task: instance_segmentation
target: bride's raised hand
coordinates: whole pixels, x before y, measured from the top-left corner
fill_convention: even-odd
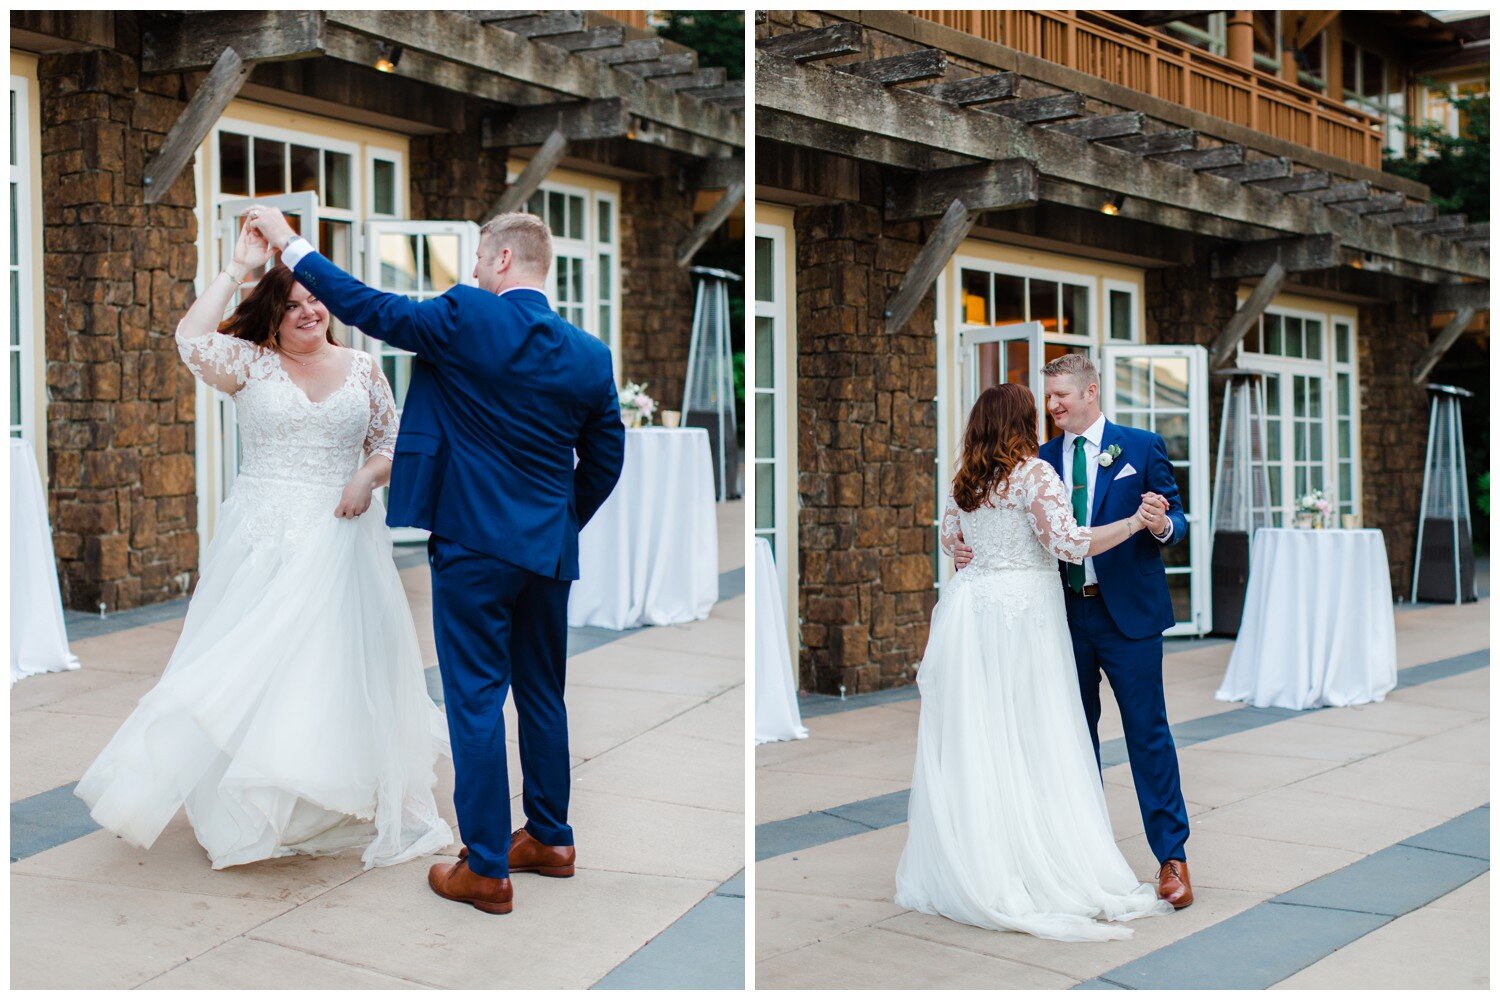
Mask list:
[[[261,232],[252,226],[247,218],[242,227],[233,251],[233,264],[240,270],[242,275],[264,266],[271,254],[269,243]]]

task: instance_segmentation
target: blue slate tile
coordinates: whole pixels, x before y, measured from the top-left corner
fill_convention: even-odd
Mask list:
[[[742,595],[745,591],[745,571],[744,566],[724,572],[719,575],[719,601],[725,601]]]
[[[1490,662],[1490,651],[1486,649],[1470,653],[1412,666],[1398,672],[1398,689],[1450,677],[1489,666]]]
[[[1276,897],[1270,902],[1329,910],[1334,909],[1395,917],[1408,913],[1461,886],[1488,870],[1488,861],[1461,855],[1438,852],[1398,844],[1377,852],[1360,861]]]
[[[755,832],[757,862],[871,831],[869,826],[823,812],[818,812],[759,825]]]
[[[745,869],[741,871],[720,886],[716,892],[719,896],[737,897],[743,899],[745,895]]]
[[[69,842],[101,829],[90,817],[88,805],[73,795],[75,782],[11,803],[11,861],[15,862]]]
[[[593,989],[707,989],[738,990],[744,988],[744,949],[745,907],[743,899],[715,894],[706,898],[595,984]]]
[[[1390,921],[1391,916],[1264,903],[1102,975],[1098,978],[1129,989],[1266,989]]]
[[[829,814],[861,824],[870,829],[880,829],[906,822],[908,817],[909,789],[861,800],[824,811]]]
[[[1100,979],[1091,979],[1079,983],[1072,987],[1073,990],[1123,990],[1128,988]]]
[[[804,718],[815,717],[918,699],[920,695],[917,687],[913,684],[842,698],[824,694],[803,695],[799,697],[799,713]]]
[[[1490,857],[1490,841],[1489,806],[1484,806],[1471,811],[1430,830],[1407,839],[1402,844],[1428,850],[1468,856],[1488,861]]]

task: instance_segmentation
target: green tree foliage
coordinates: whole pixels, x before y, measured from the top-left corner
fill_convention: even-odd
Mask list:
[[[724,67],[730,80],[743,79],[745,58],[744,39],[744,11],[653,11],[653,20],[663,18],[666,24],[658,28],[658,34],[664,38],[695,50],[699,55],[699,65],[705,67]]]
[[[1407,132],[1416,140],[1418,153],[1408,158],[1385,160],[1385,171],[1426,184],[1432,191],[1432,202],[1442,213],[1465,213],[1470,223],[1488,221],[1490,177],[1489,138],[1489,99],[1487,95],[1454,97],[1450,101],[1465,122],[1463,132],[1455,138],[1437,123],[1406,121]]]

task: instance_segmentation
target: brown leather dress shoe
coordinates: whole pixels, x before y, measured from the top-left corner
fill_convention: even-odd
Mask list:
[[[575,875],[576,850],[573,846],[555,847],[542,844],[530,835],[524,827],[514,831],[508,855],[508,866],[511,873],[532,872],[549,877],[566,878]],[[458,855],[460,862],[468,857],[468,847],[462,847]]]
[[[483,912],[493,914],[506,914],[511,912],[513,896],[510,878],[490,878],[478,875],[469,870],[465,859],[461,859],[453,864],[435,864],[429,870],[429,885],[436,894],[448,900],[468,903]]]
[[[1158,872],[1158,896],[1179,910],[1193,904],[1193,895],[1187,863],[1182,860],[1173,859],[1163,863]]]

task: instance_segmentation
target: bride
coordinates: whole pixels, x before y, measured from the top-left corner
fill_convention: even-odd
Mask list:
[[[265,238],[248,227],[241,231],[230,266],[209,285],[177,326],[176,339],[183,361],[204,383],[234,396],[242,450],[241,469],[223,506],[178,643],[158,684],[146,695],[76,786],[96,822],[138,847],[149,848],[181,806],[216,869],[291,854],[325,855],[362,847],[365,868],[404,862],[451,844],[452,830],[438,814],[433,795],[435,759],[446,747],[444,719],[427,693],[415,631],[375,489],[388,480],[398,423],[389,384],[366,354],[339,346],[329,331],[329,312],[282,266],[271,266],[222,327],[218,324],[238,285],[270,258]]]
[[[987,388],[970,413],[960,465],[942,520],[942,548],[951,554],[959,533],[973,550],[973,561],[944,585],[917,680],[921,697],[918,745],[910,798],[908,840],[898,866],[896,902],[904,907],[991,929],[1019,931],[1063,942],[1130,938],[1131,930],[1104,922],[1171,913],[1173,908],[1133,875],[1114,842],[1092,744],[1085,723],[1056,560],[1079,562],[1121,543],[1141,527],[1141,514],[1091,529],[1077,526],[1062,480],[1037,454],[1037,411],[1031,391],[1016,383]]]

